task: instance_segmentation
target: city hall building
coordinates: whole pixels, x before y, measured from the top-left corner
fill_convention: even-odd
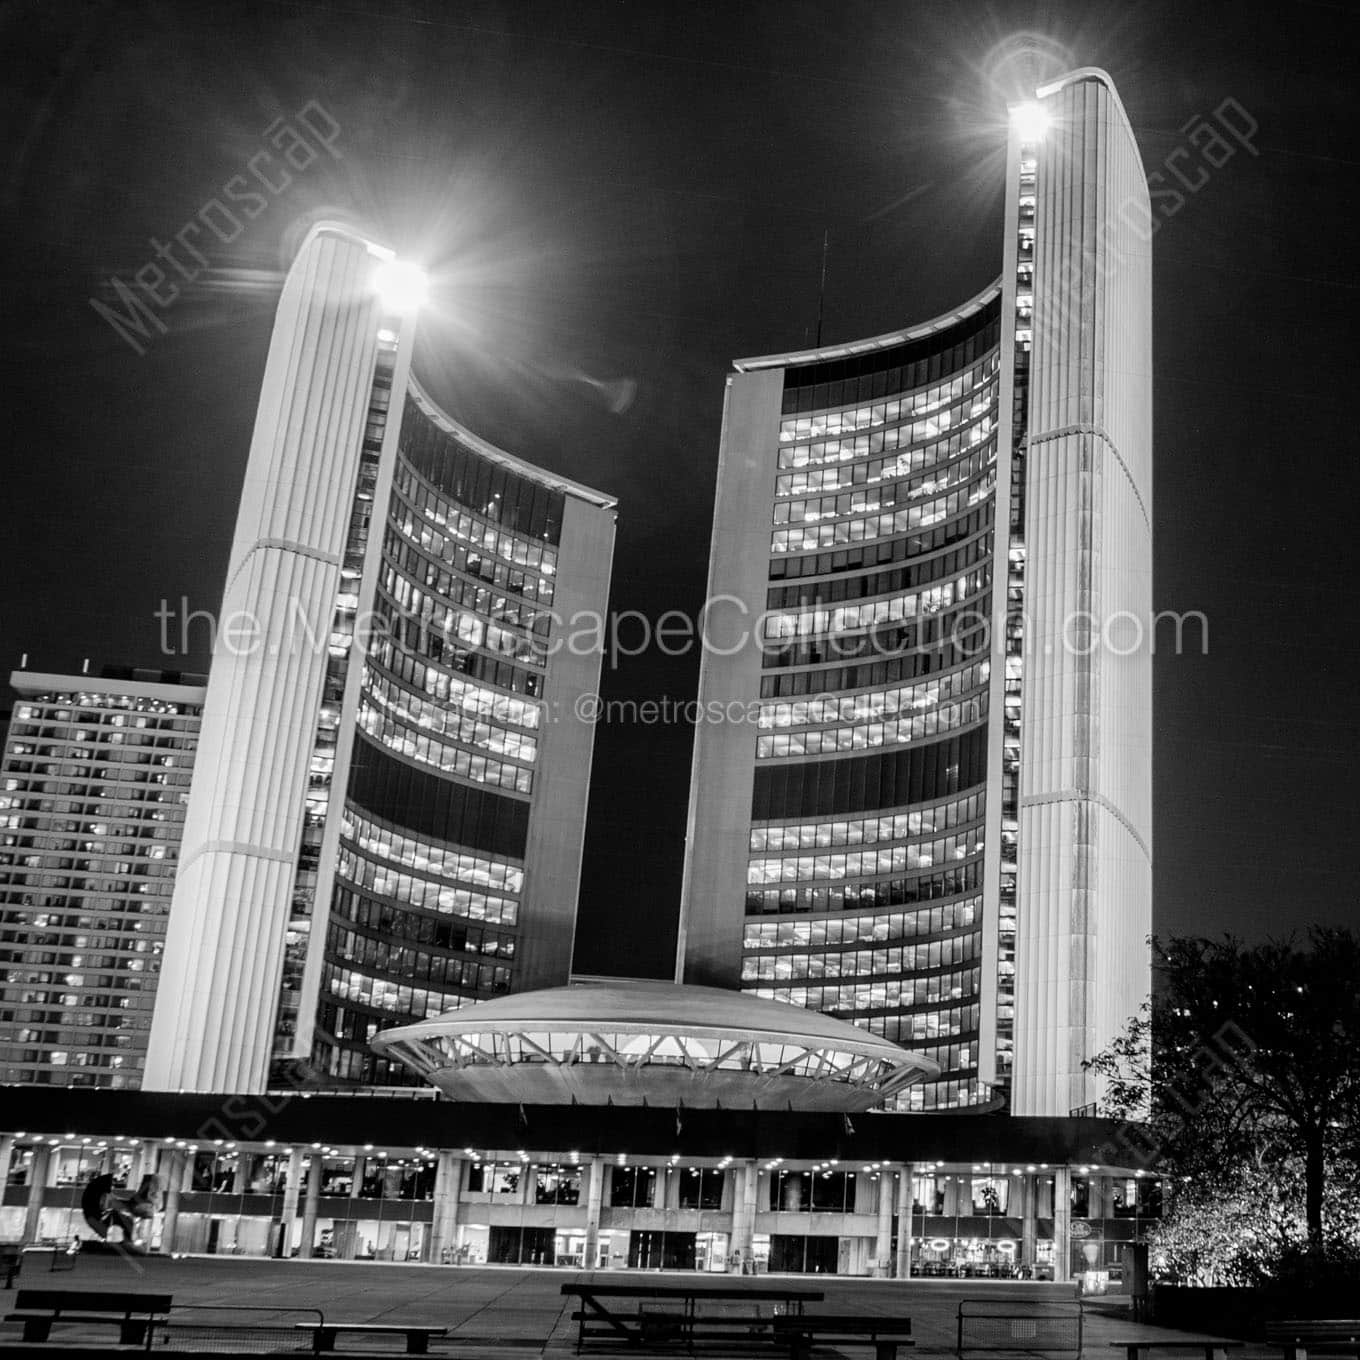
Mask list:
[[[697,728],[675,981],[572,978],[570,964],[592,739],[572,700],[598,686],[600,658],[550,646],[564,617],[606,609],[614,501],[492,447],[441,413],[409,373],[420,277],[347,229],[317,227],[288,273],[271,346],[221,615],[242,627],[218,635],[141,1090],[113,1105],[100,1091],[26,1091],[9,1104],[2,1234],[32,1240],[102,1229],[82,1201],[92,1173],[148,1188],[145,1246],[176,1251],[611,1268],[1064,1278],[1109,1263],[1159,1214],[1161,1188],[1131,1131],[1089,1116],[1101,1090],[1084,1069],[1149,994],[1151,674],[1149,649],[1107,645],[1108,620],[1151,618],[1151,389],[1147,191],[1133,134],[1108,75],[1083,68],[1011,110],[1000,276],[947,315],[864,340],[737,362],[727,381],[699,698],[705,712],[749,717]]]

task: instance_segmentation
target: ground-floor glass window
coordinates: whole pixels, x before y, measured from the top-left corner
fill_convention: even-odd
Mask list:
[[[840,1238],[833,1236],[782,1234],[770,1234],[769,1271],[773,1273],[837,1273]]]

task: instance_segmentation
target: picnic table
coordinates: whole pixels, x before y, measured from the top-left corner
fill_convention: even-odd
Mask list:
[[[571,1319],[578,1322],[577,1354],[581,1352],[587,1341],[610,1341],[636,1346],[670,1340],[692,1347],[695,1341],[774,1341],[773,1313],[782,1307],[786,1315],[801,1315],[804,1304],[823,1301],[823,1291],[794,1283],[750,1285],[736,1279],[727,1284],[673,1281],[643,1282],[610,1276],[589,1276],[562,1284],[561,1294],[579,1300]],[[753,1304],[756,1311],[742,1315],[699,1316],[700,1303]],[[759,1304],[771,1303],[771,1318],[760,1318]]]

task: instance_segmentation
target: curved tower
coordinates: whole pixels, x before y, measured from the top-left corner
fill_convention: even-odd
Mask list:
[[[1049,87],[1011,118],[1001,277],[955,311],[924,324],[864,341],[739,361],[727,383],[699,699],[707,719],[696,732],[677,980],[732,986],[842,1016],[931,1057],[941,1076],[904,1094],[904,1109],[1008,1103],[1016,1114],[1064,1114],[1096,1098],[1080,1064],[1121,1027],[1147,993],[1150,916],[1150,647],[1125,648],[1129,619],[1151,625],[1149,251],[1132,236],[1149,218],[1136,146],[1107,76],[1080,70]]]
[[[572,698],[597,684],[600,657],[561,646],[553,622],[606,604],[615,502],[490,447],[440,413],[409,377],[420,279],[383,248],[326,223],[310,232],[286,278],[269,352],[218,629],[144,1081],[145,1088],[251,1092],[290,1081],[300,1060],[312,1081],[407,1081],[366,1047],[376,1030],[512,989],[564,981],[569,970],[592,732],[573,718]]]

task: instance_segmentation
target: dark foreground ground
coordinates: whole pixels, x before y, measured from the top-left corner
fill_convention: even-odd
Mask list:
[[[26,1269],[20,1287],[66,1290],[110,1290],[173,1294],[176,1324],[192,1323],[202,1331],[180,1332],[181,1342],[197,1350],[218,1343],[213,1331],[221,1324],[275,1329],[256,1332],[253,1344],[241,1333],[233,1344],[222,1334],[223,1349],[271,1349],[302,1344],[291,1324],[323,1312],[328,1321],[428,1323],[448,1327],[449,1336],[433,1343],[433,1350],[474,1358],[513,1350],[518,1358],[549,1353],[556,1360],[574,1352],[575,1325],[569,1320],[574,1301],[562,1297],[559,1287],[576,1276],[560,1270],[214,1258],[131,1258],[83,1256],[75,1271],[51,1274],[41,1268]],[[912,1354],[954,1352],[957,1307],[961,1299],[1013,1299],[1020,1305],[1073,1300],[1072,1286],[971,1281],[892,1281],[822,1277],[788,1277],[825,1292],[819,1311],[910,1316],[916,1345]],[[1119,1357],[1107,1343],[1132,1339],[1166,1340],[1193,1335],[1131,1323],[1113,1300],[1086,1309],[1084,1351],[1091,1357]],[[374,1340],[341,1337],[341,1349],[370,1352],[402,1349],[401,1338]],[[74,1326],[54,1329],[53,1341],[99,1343],[109,1331],[88,1332]],[[619,1271],[619,1281],[714,1279]],[[19,1341],[17,1324],[0,1324],[0,1347]],[[1247,1348],[1242,1357],[1266,1356],[1265,1348]],[[848,1348],[854,1357],[872,1356],[871,1348]],[[15,1294],[0,1292],[8,1313]]]

